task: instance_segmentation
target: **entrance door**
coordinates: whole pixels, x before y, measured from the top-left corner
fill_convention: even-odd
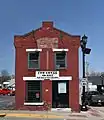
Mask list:
[[[62,80],[60,81],[52,81],[52,101],[53,99],[52,103],[52,107],[55,108],[69,108],[69,81]]]

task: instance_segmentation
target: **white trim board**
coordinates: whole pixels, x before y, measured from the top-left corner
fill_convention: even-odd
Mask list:
[[[26,49],[26,52],[38,51],[40,51],[41,53],[42,49]]]
[[[34,103],[29,103],[25,102],[24,105],[44,105],[44,102]]]
[[[62,76],[62,77],[51,79],[52,80],[72,80],[72,76]]]
[[[53,80],[72,80],[72,76],[62,76],[62,77],[50,79]],[[30,80],[38,80],[36,81],[41,80],[45,80],[43,79],[39,79],[36,77],[23,77],[24,82],[25,81]]]
[[[53,49],[53,51],[68,51],[70,49]]]
[[[29,80],[33,81],[31,80],[38,80],[36,81],[40,80],[41,79],[38,79],[35,77],[23,77],[24,82],[25,81]],[[42,78],[41,81],[42,80],[43,80]]]

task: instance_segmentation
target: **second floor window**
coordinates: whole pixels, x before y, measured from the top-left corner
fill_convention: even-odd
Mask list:
[[[56,69],[65,69],[67,67],[67,63],[66,58],[67,60],[66,56],[66,52],[56,52],[55,55],[55,65]]]
[[[28,68],[31,69],[39,69],[39,52],[35,51],[37,52],[29,52],[28,55]]]

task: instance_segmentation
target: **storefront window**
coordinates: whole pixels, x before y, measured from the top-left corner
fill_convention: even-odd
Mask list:
[[[56,52],[55,55],[55,65],[56,69],[65,69],[67,65],[66,58],[66,53],[64,52],[65,53],[61,52]]]
[[[27,102],[31,103],[29,102],[33,103],[38,102],[42,102],[42,90],[41,92],[42,88],[41,81],[26,81],[26,97],[25,102]]]
[[[29,52],[28,55],[28,68],[31,69],[39,69],[39,52]]]

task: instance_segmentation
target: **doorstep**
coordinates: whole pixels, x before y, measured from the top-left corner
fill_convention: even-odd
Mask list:
[[[55,112],[53,111],[60,112],[58,111],[63,112],[71,112],[71,108],[51,108],[51,111]]]

